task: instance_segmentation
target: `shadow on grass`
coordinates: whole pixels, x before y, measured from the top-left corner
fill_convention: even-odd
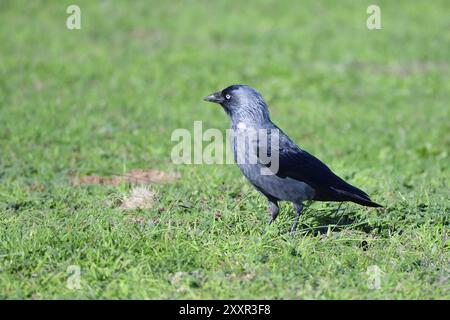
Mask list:
[[[361,212],[355,208],[350,208],[349,205],[345,203],[341,205],[331,205],[326,208],[317,209],[309,207],[303,214],[304,220],[298,229],[297,232],[316,236],[350,230],[373,235],[380,235],[385,233],[388,231],[392,232],[393,228],[390,226],[384,225],[377,223],[368,223],[367,214],[361,214]]]

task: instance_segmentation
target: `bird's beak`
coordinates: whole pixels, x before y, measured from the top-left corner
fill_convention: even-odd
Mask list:
[[[221,92],[220,91],[211,94],[207,96],[202,100],[206,101],[221,104],[224,100],[224,99]]]

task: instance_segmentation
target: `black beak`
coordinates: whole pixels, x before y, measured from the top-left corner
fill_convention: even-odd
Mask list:
[[[204,100],[205,101],[221,104],[223,101],[224,103],[224,99],[221,92],[215,92],[205,97]]]

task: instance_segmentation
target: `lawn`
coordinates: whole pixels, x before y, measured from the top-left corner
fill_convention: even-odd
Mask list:
[[[0,298],[186,299],[450,299],[449,181],[450,117],[450,26],[448,1],[380,1],[382,30],[367,30],[367,8],[374,1],[86,1],[0,1]],[[298,234],[290,236],[288,231],[295,214],[290,204],[283,205],[278,220],[262,235],[268,216],[266,200],[245,181],[236,165],[173,165],[171,133],[178,128],[193,130],[194,121],[203,120],[203,128],[227,129],[230,123],[221,107],[201,101],[205,95],[235,83],[246,83],[258,89],[269,103],[272,119],[302,147],[326,162],[337,174],[369,193],[373,200],[386,206],[381,211],[346,203],[339,213],[332,203],[311,203],[301,217]],[[81,9],[81,30],[66,29],[66,7],[75,2]],[[124,201],[143,187],[154,199],[141,208],[127,208]],[[159,172],[157,181],[125,179],[129,172],[145,172]]]

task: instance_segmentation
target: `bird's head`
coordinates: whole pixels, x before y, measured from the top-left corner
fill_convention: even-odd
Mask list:
[[[246,85],[232,85],[220,91],[211,94],[205,97],[204,100],[210,102],[220,104],[232,120],[249,121],[254,121],[261,122],[269,120],[269,113],[267,104],[259,92],[252,88]]]

